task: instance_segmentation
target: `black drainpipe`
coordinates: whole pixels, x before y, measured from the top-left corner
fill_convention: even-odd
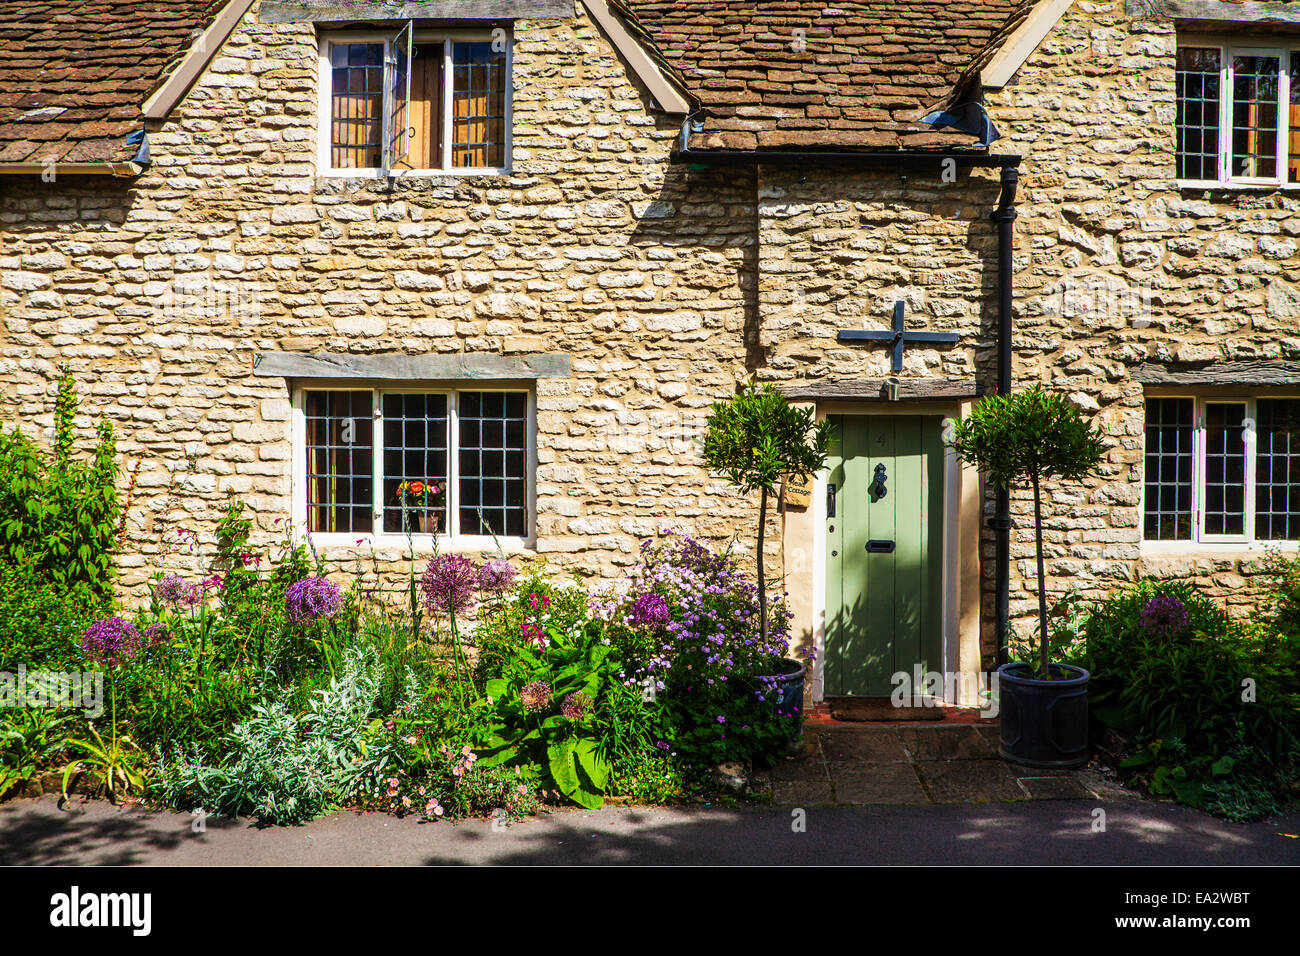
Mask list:
[[[1018,181],[1018,169],[1008,166],[1001,169],[1001,194],[998,207],[989,216],[998,225],[998,395],[1005,396],[1011,394],[1012,380],[1013,227],[1017,214],[1014,204]],[[997,492],[995,515],[989,523],[995,532],[995,624],[998,666],[1007,663],[1008,653],[1010,532],[1012,526],[1008,490],[1002,489]]]

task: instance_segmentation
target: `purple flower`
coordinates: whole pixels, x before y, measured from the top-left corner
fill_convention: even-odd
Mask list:
[[[312,624],[319,619],[332,617],[342,608],[342,595],[338,586],[324,577],[309,577],[294,583],[285,591],[285,605],[290,623],[298,625]]]
[[[436,556],[428,565],[421,578],[421,588],[426,608],[431,612],[457,613],[473,606],[478,585],[478,573],[472,561],[463,555],[448,554]]]
[[[566,696],[561,706],[561,711],[564,717],[574,722],[580,722],[585,718],[593,703],[591,696],[583,692],[573,692]]]
[[[629,619],[634,625],[651,629],[666,626],[671,620],[671,613],[667,603],[662,596],[653,592],[640,595],[633,604],[629,612]]]
[[[145,644],[150,645],[163,643],[170,638],[170,629],[165,623],[157,622],[148,625],[145,629],[143,637]]]
[[[481,590],[488,592],[503,592],[509,589],[514,582],[518,573],[514,566],[504,559],[499,558],[488,561],[480,568],[478,574],[478,585]]]
[[[82,644],[87,655],[91,660],[99,662],[110,668],[115,668],[129,660],[138,652],[141,646],[141,638],[135,626],[119,616],[95,622],[85,632]]]
[[[1164,596],[1154,598],[1145,605],[1139,615],[1139,623],[1149,636],[1162,637],[1172,636],[1182,632],[1189,624],[1189,616],[1186,606],[1178,598]]]
[[[187,610],[202,602],[205,595],[205,589],[201,585],[187,583],[179,574],[171,573],[159,580],[155,587],[155,596],[160,602],[171,605],[175,611]]]

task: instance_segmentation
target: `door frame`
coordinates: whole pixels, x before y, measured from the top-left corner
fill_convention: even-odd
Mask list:
[[[965,552],[974,562],[963,562],[962,540],[973,531],[978,542],[981,493],[977,474],[961,465],[952,450],[945,447],[944,455],[941,515],[943,519],[941,570],[942,672],[963,673],[979,670],[979,593],[978,546]],[[827,578],[826,537],[826,495],[829,467],[821,469],[813,479],[813,500],[806,513],[813,521],[811,628],[816,657],[812,670],[812,690],[814,703],[824,700],[824,665],[826,645],[826,592]],[[821,421],[831,415],[934,416],[956,420],[970,411],[971,401],[839,402],[817,403],[816,418]],[[976,702],[957,699],[947,703],[966,704]],[[973,509],[974,529],[967,528]],[[974,601],[973,628],[969,606]]]

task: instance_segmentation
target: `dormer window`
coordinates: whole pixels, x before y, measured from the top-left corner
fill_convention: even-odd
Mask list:
[[[1176,83],[1177,117],[1177,177],[1183,186],[1259,186],[1300,185],[1300,50],[1255,45],[1210,43],[1184,39],[1177,50]]]
[[[507,31],[434,33],[415,32],[409,24],[394,34],[337,33],[321,37],[321,90],[319,162],[322,172],[331,175],[381,176],[441,173],[496,174],[509,167],[511,107],[510,100],[510,39]]]

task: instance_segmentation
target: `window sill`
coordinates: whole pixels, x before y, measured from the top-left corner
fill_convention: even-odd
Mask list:
[[[1300,191],[1300,183],[1262,182],[1246,182],[1228,181],[1224,182],[1176,180],[1176,188],[1181,191],[1226,192],[1293,192]]]
[[[530,539],[463,535],[455,537],[439,536],[435,545],[433,536],[428,534],[414,534],[408,539],[406,535],[392,533],[374,534],[357,533],[353,534],[335,532],[302,535],[299,542],[307,545],[309,536],[311,545],[335,555],[340,551],[359,552],[363,549],[376,550],[399,550],[404,552],[410,547],[417,557],[427,557],[434,553],[491,554],[503,553],[508,556],[532,557],[536,554],[535,545]]]
[[[500,168],[460,168],[445,170],[397,170],[385,177],[379,169],[320,169],[317,174],[318,178],[336,180],[418,180],[448,178],[453,179],[484,177],[504,177],[512,175],[513,171],[509,166]]]
[[[1269,552],[1295,553],[1300,551],[1300,541],[1211,542],[1198,541],[1142,541],[1139,546],[1140,557],[1200,556],[1227,555],[1263,555]]]

